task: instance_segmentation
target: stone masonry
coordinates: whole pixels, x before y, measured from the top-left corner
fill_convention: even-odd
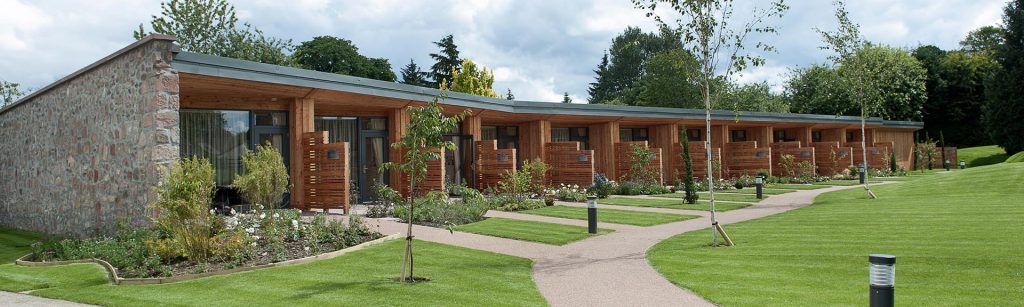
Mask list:
[[[0,111],[0,226],[78,237],[109,234],[117,221],[124,220],[136,224],[148,223],[151,211],[147,206],[156,197],[153,190],[161,176],[158,165],[168,165],[179,158],[179,81],[177,72],[171,67],[173,38],[165,36],[150,36],[76,74]]]

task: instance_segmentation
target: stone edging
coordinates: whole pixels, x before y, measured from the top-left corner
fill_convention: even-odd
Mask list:
[[[154,278],[123,278],[117,275],[117,269],[104,260],[98,259],[89,259],[58,261],[39,262],[24,260],[31,256],[31,254],[23,256],[15,261],[18,266],[43,267],[83,263],[95,263],[100,265],[107,270],[109,279],[116,285],[131,285],[162,284],[171,283],[213,276],[229,274],[256,270],[266,268],[302,264],[312,262],[318,260],[325,260],[330,259],[377,244],[396,239],[401,238],[401,234],[394,234],[343,249],[331,252],[308,257],[248,267],[240,267],[232,269],[196,274],[191,274],[168,277]]]

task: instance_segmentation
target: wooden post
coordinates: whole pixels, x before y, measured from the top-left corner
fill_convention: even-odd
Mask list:
[[[607,122],[588,126],[589,132],[590,149],[594,150],[595,160],[595,172],[604,174],[610,179],[616,180],[623,174],[617,174],[615,170],[616,169],[615,156],[615,145],[619,140],[619,122]]]
[[[721,235],[725,242],[727,246],[734,246],[734,243],[724,230],[719,223],[715,222],[714,226],[718,233]]]
[[[302,168],[302,156],[303,134],[309,132],[313,131],[314,108],[315,100],[308,98],[296,98],[289,106],[289,127],[290,173],[290,177],[292,184],[292,188],[290,200],[291,208],[306,210],[302,193],[304,186]]]
[[[662,172],[663,184],[674,184],[677,175],[674,172],[677,166],[673,164],[677,159],[673,155],[675,144],[679,143],[680,136],[678,127],[674,124],[653,126],[650,132],[651,147],[662,149]]]

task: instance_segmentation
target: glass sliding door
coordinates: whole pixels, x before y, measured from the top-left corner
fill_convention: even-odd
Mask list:
[[[375,199],[374,187],[379,183],[388,184],[388,171],[380,171],[380,166],[388,161],[388,152],[390,143],[388,141],[387,118],[373,117],[358,117],[359,125],[359,164],[354,164],[359,170],[358,181],[359,201],[364,202],[371,201]]]
[[[180,152],[182,157],[201,157],[210,160],[215,172],[215,181],[218,186],[225,187],[231,184],[235,176],[243,172],[240,158],[245,151],[250,148],[250,113],[246,111],[201,110],[181,109],[180,114]]]

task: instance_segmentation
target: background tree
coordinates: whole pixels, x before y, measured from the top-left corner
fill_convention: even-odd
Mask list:
[[[562,101],[562,103],[572,103],[572,100],[570,96],[569,96],[567,92],[565,92]]]
[[[759,82],[761,83],[741,84],[728,84],[721,98],[721,105],[729,106],[733,109],[737,111],[768,112],[777,112],[784,113],[789,112],[790,106],[783,96],[771,92],[771,90],[767,82]]]
[[[692,54],[681,49],[673,49],[656,54],[646,62],[646,75],[642,78],[640,94],[640,98],[644,106],[684,108],[701,108],[700,93],[697,80],[698,64]]]
[[[677,33],[686,33],[683,39],[689,52],[694,55],[699,64],[698,81],[706,115],[706,135],[711,135],[711,112],[718,100],[712,92],[712,82],[719,79],[730,82],[734,74],[742,71],[751,65],[756,66],[764,63],[764,59],[746,52],[746,41],[749,33],[778,33],[775,27],[762,25],[767,19],[780,18],[788,8],[781,0],[771,2],[769,9],[753,8],[751,20],[740,23],[734,15],[734,2],[730,0],[717,1],[701,0],[633,0],[634,6],[645,11],[648,17],[653,17],[663,30],[669,28],[667,23],[657,13],[658,4],[667,4],[678,16],[668,19],[676,22]],[[715,209],[712,152],[709,136],[706,142],[707,172],[712,228],[712,245],[717,246],[716,226],[718,226]],[[755,48],[767,52],[775,50],[772,46],[763,42],[757,42]]]
[[[1024,53],[1024,0],[1013,0],[1008,3],[1004,9],[1002,38],[1004,43],[995,51],[995,59],[999,66],[990,82],[986,85],[986,93],[989,99],[984,112],[984,121],[986,129],[995,143],[1006,150],[1009,155],[1024,151],[1024,108]]]
[[[262,31],[246,23],[238,27],[234,7],[225,0],[172,0],[161,4],[161,16],[153,15],[150,24],[151,31],[147,32],[142,24],[133,32],[135,39],[140,39],[150,33],[156,33],[176,36],[178,43],[184,51],[200,53],[279,65],[287,65],[286,51],[291,50],[291,41],[266,36]]]
[[[451,72],[452,78],[450,84],[442,83],[442,88],[446,88],[452,91],[488,97],[499,98],[498,94],[492,88],[494,80],[493,73],[485,67],[479,65],[468,59],[464,59],[461,64],[461,70],[454,70]]]
[[[0,80],[0,107],[3,107],[13,103],[22,96],[26,94],[20,88],[19,83],[14,83],[2,80]]]
[[[853,103],[849,100],[848,93],[836,69],[823,65],[816,64],[809,67],[795,69],[790,72],[789,78],[786,82],[784,93],[785,98],[788,102],[791,112],[806,114],[825,114],[848,115],[854,114]]]
[[[982,129],[977,129],[983,125],[980,115],[986,102],[985,91],[985,82],[998,67],[990,52],[969,53],[961,50],[945,51],[933,46],[923,46],[915,49],[913,55],[926,67],[928,79],[926,83],[928,96],[923,106],[922,117],[925,124],[924,130],[933,135],[943,133],[950,136],[947,140],[950,146],[968,147],[992,144],[991,137]]]
[[[450,117],[444,115],[440,102],[448,97],[443,90],[440,95],[424,106],[409,106],[410,121],[406,128],[405,133],[399,141],[391,146],[404,152],[402,163],[389,162],[382,165],[380,170],[395,169],[407,175],[408,183],[407,208],[408,206],[406,247],[403,259],[401,281],[410,283],[414,282],[413,271],[414,263],[413,259],[412,228],[416,190],[416,185],[426,179],[428,161],[440,158],[440,154],[433,149],[456,150],[456,145],[443,135],[459,126],[459,122],[465,117],[466,112]]]
[[[996,26],[984,26],[972,31],[959,43],[963,51],[971,54],[980,53],[995,53],[1004,42],[1003,28]]]
[[[430,76],[434,82],[433,86],[438,88],[443,84],[450,84],[452,81],[452,72],[461,70],[462,61],[457,46],[454,42],[453,35],[449,34],[433,44],[440,48],[440,53],[431,53],[430,57],[436,61],[431,67],[431,71]]]
[[[357,47],[348,40],[330,36],[318,36],[297,46],[292,57],[297,67],[319,71],[387,81],[395,81],[396,77],[387,59],[372,59],[359,54]]]
[[[430,85],[430,81],[427,80],[427,73],[420,70],[420,68],[411,58],[410,61],[401,71],[402,78],[401,83],[406,84],[417,86],[421,86],[425,87]]]
[[[509,87],[507,90],[506,98],[505,96],[506,100],[511,100],[509,101],[515,100],[515,97],[511,91]]]
[[[611,92],[609,78],[607,80],[609,60],[607,50],[603,55],[602,59],[596,71],[594,69],[595,77],[595,81],[590,83],[588,90],[588,103],[595,104],[613,100],[614,99]]]
[[[675,49],[683,49],[680,33],[662,25],[657,33],[645,33],[638,27],[627,27],[625,31],[613,39],[609,50],[609,54],[602,58],[602,62],[595,72],[597,74],[595,82],[591,84],[589,103],[609,103],[613,101],[617,101],[627,105],[644,105],[640,99],[640,93],[642,89],[641,80],[645,77],[646,63],[658,53]]]

